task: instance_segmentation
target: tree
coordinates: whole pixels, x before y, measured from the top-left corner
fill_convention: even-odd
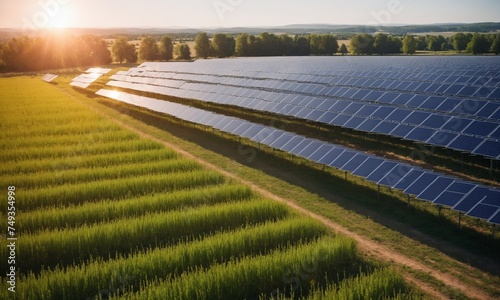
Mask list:
[[[388,36],[388,35],[380,33],[379,33],[375,35],[373,46],[374,50],[375,53],[380,54],[380,55],[389,53]]]
[[[121,64],[125,61],[129,63],[135,63],[137,60],[137,53],[133,44],[129,44],[127,38],[122,36],[122,37],[117,38],[113,44],[112,49],[112,53],[115,60]]]
[[[212,40],[211,45],[211,51],[213,52],[213,56],[219,57],[220,58],[229,57],[234,55],[235,47],[235,39],[229,35],[225,34],[215,34]]]
[[[406,35],[403,39],[402,43],[402,47],[403,53],[407,54],[412,55],[416,52],[417,46],[417,42],[414,37],[415,36],[410,35]]]
[[[103,65],[111,63],[112,59],[111,57],[111,53],[108,49],[106,42],[102,39],[96,36],[92,35],[85,35],[81,37],[83,44],[82,46],[85,48],[84,52],[84,56],[82,56],[82,65]]]
[[[243,57],[252,56],[251,54],[249,42],[249,34],[245,33],[244,33],[237,35],[235,49],[235,55]]]
[[[442,50],[442,44],[445,43],[446,43],[446,39],[441,35],[436,36],[430,35],[428,35],[427,38],[427,49],[430,51],[438,51]]]
[[[161,41],[160,43],[159,52],[160,59],[164,59],[167,61],[173,59],[173,45],[172,40],[170,37],[166,36],[164,36]]]
[[[340,47],[340,48],[339,52],[343,55],[346,55],[348,52],[347,46],[343,43],[342,44]]]
[[[467,47],[466,50],[469,53],[473,53],[474,55],[486,53],[490,50],[491,46],[490,43],[487,38],[484,34],[481,34],[475,33],[472,38]]]
[[[287,34],[281,34],[279,37],[281,52],[280,54],[282,55],[289,56],[294,54],[294,41],[292,37],[291,37]]]
[[[453,44],[454,49],[459,52],[463,51],[466,49],[467,45],[470,41],[467,36],[463,33],[458,33],[454,35],[453,35],[451,39]]]
[[[195,39],[195,49],[197,56],[198,57],[202,57],[206,59],[209,56],[210,52],[210,43],[209,39],[208,34],[204,32],[199,32]]]
[[[494,40],[493,38],[492,45],[490,51],[491,52],[496,54],[494,55],[498,55],[500,52],[500,34],[496,34],[495,36],[494,34]]]
[[[351,39],[350,45],[351,51],[354,54],[365,54],[369,55],[373,54],[374,48],[373,46],[374,42],[374,38],[372,35],[366,34],[355,34]]]
[[[181,43],[176,45],[174,50],[175,54],[176,55],[178,60],[190,60],[191,58],[191,51],[189,46],[185,43]]]
[[[142,61],[153,61],[159,59],[159,49],[156,40],[151,36],[147,36],[149,37],[144,37],[141,41],[140,47],[139,50],[139,59]]]
[[[311,55],[310,54],[310,44],[308,39],[304,36],[295,36],[294,43],[294,49],[295,47],[294,55],[303,56]]]

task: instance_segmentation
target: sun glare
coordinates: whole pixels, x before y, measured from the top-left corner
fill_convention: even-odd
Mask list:
[[[50,28],[56,28],[58,29],[71,27],[71,20],[72,22],[70,15],[65,13],[61,13],[56,16],[54,16],[47,26]]]

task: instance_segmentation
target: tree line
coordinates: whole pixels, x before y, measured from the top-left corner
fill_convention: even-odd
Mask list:
[[[286,34],[278,35],[266,32],[259,35],[240,34],[235,37],[229,34],[216,33],[211,38],[207,33],[201,32],[195,37],[195,46],[196,56],[200,58],[217,57],[288,56],[331,55],[338,53],[345,55],[349,52],[355,55],[413,54],[417,51],[446,51],[453,50],[475,54],[500,53],[500,34],[458,33],[450,37],[429,35],[423,36],[406,35],[402,37],[380,33],[375,35],[367,34],[356,34],[351,37],[349,48],[344,44],[339,46],[337,36],[330,34],[290,35]],[[107,42],[101,38],[93,35],[73,36],[62,36],[53,34],[43,38],[31,38],[27,37],[13,38],[0,46],[0,71],[33,71],[96,65],[105,65],[114,61],[120,63],[135,63],[139,61],[168,61],[174,59],[191,60],[191,50],[187,43],[179,42],[175,43],[169,35],[157,38],[151,36],[143,37],[139,45],[132,44],[127,37],[117,37],[109,50]]]

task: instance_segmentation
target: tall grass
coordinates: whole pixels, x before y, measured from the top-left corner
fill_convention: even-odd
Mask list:
[[[327,274],[333,274],[342,273],[344,269],[354,262],[356,258],[354,241],[344,237],[335,238],[322,238],[318,241],[296,246],[289,246],[265,256],[247,257],[223,264],[215,265],[207,270],[201,269],[188,273],[184,273],[178,277],[172,276],[165,280],[150,280],[138,293],[122,295],[119,299],[176,299],[180,300],[209,299],[257,299],[261,294],[272,295],[278,291],[289,290],[296,290],[310,287],[311,283],[322,278]],[[308,273],[307,280],[300,279],[300,274]]]
[[[160,150],[156,150],[140,151],[123,153],[119,155],[113,154],[85,155],[81,157],[69,157],[58,159],[27,160],[20,162],[6,162],[0,171],[0,175],[5,175],[26,174],[47,171],[54,171],[54,172],[71,169],[84,168],[100,168],[124,164],[159,161],[171,159],[179,156],[177,153],[169,149],[162,149]]]
[[[302,218],[295,218],[277,222],[270,222],[257,226],[219,234],[188,243],[184,242],[172,247],[150,249],[145,252],[108,261],[96,260],[90,263],[71,267],[66,270],[44,271],[38,276],[31,274],[20,282],[18,288],[22,299],[82,299],[98,295],[100,290],[119,284],[120,280],[126,279],[127,289],[138,290],[141,282],[177,275],[194,268],[205,268],[217,263],[221,263],[251,255],[263,255],[281,247],[298,243],[306,243],[325,234],[325,227],[314,221]],[[123,286],[116,286],[113,288],[123,288]]]
[[[23,235],[18,242],[18,260],[17,267],[23,272],[33,271],[38,272],[43,268],[52,268],[56,266],[66,266],[75,263],[81,263],[93,257],[108,258],[150,247],[173,244],[177,243],[181,240],[190,240],[199,236],[209,235],[219,231],[224,231],[260,223],[265,221],[282,219],[289,215],[287,207],[282,204],[263,200],[237,202],[173,212],[148,214],[140,217],[120,219],[116,221],[92,225],[87,225],[72,229],[61,229],[50,231],[44,231],[34,235]],[[7,247],[0,249],[0,254],[6,255]]]
[[[85,203],[79,206],[64,208],[52,208],[34,211],[20,214],[17,220],[17,230],[21,233],[33,233],[43,230],[53,230],[59,228],[73,228],[87,224],[103,223],[122,218],[138,216],[150,213],[166,212],[182,208],[197,207],[205,205],[211,205],[235,201],[250,200],[253,195],[249,188],[241,185],[224,184],[215,186],[204,186],[193,189],[186,190],[182,190],[170,193],[150,195],[140,197],[128,198],[120,201],[114,200],[108,200],[92,203]]]
[[[20,187],[25,190],[49,186],[53,187],[58,185],[82,183],[94,181],[124,178],[132,176],[150,175],[181,172],[189,172],[202,169],[201,165],[191,160],[185,159],[171,159],[163,161],[124,164],[102,168],[79,168],[75,170],[45,171],[35,173],[14,175],[7,177],[0,177],[0,186],[5,186],[12,185]]]

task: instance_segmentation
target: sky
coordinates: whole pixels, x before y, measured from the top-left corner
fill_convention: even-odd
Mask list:
[[[0,0],[0,28],[16,28],[89,27],[94,28],[117,27],[177,27],[192,28],[277,26],[295,24],[353,24],[360,25],[393,24],[471,23],[476,22],[500,22],[500,0],[359,0],[355,1],[343,0],[168,0],[143,0],[139,1],[119,0]]]

